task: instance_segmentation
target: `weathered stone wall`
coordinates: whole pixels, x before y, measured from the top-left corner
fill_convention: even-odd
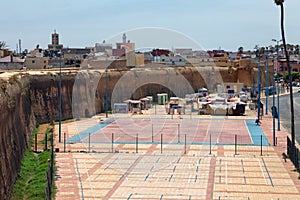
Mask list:
[[[53,121],[58,120],[59,112],[59,73],[53,73],[49,72],[49,74],[32,76],[30,82],[30,97],[32,101],[32,109],[36,118],[39,123],[45,123]],[[76,74],[72,73],[63,73],[62,76],[62,119],[68,119],[72,118],[72,106],[71,108],[73,86]]]
[[[202,87],[207,87],[213,91],[218,83],[227,82],[243,82],[250,83],[253,78],[249,75],[242,76],[238,80],[239,72],[238,70],[229,73],[228,68],[216,68],[212,74],[212,67],[203,67],[199,68],[191,67],[179,67],[173,68],[159,69],[155,68],[143,68],[132,70],[108,70],[108,95],[109,109],[111,109],[111,103],[121,102],[129,98],[138,99],[142,97],[149,96],[155,97],[157,93],[165,93],[184,96],[184,93],[191,93]],[[106,73],[102,70],[81,70],[76,73],[63,73],[62,77],[62,109],[63,119],[88,117],[105,111],[105,97]],[[43,123],[58,119],[58,98],[59,74],[54,74],[49,72],[48,74],[35,76],[31,77],[31,98],[33,103],[32,108],[38,122]],[[185,84],[183,77],[191,87],[190,90]]]
[[[35,119],[31,107],[31,100],[29,94],[29,77],[26,76],[22,77],[16,75],[8,79],[8,81],[0,80],[0,113],[1,111],[0,120],[0,169],[0,199],[10,199],[14,183],[16,179],[24,153],[29,144],[29,138],[35,125]]]
[[[6,63],[0,63],[0,70],[21,70],[19,69],[23,68],[23,65],[25,64],[21,63],[17,63],[13,62],[14,63],[8,62]]]

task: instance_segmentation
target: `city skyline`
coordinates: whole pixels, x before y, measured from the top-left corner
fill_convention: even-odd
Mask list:
[[[42,2],[36,1],[25,4],[21,1],[17,0],[13,2],[3,2],[3,17],[0,21],[6,27],[0,30],[0,40],[5,41],[9,49],[15,50],[19,39],[22,39],[22,49],[34,49],[37,44],[42,48],[46,48],[51,41],[51,35],[56,29],[60,36],[60,42],[66,47],[80,47],[93,46],[98,43],[126,33],[129,40],[136,43],[137,48],[149,47],[152,43],[145,37],[137,41],[136,37],[130,33],[140,30],[146,31],[153,26],[157,30],[170,31],[192,40],[204,49],[216,49],[221,48],[226,50],[235,51],[241,46],[246,50],[252,50],[256,44],[263,46],[275,45],[271,40],[280,38],[279,21],[279,10],[272,0],[266,1],[255,0],[249,1],[228,0],[224,1],[219,0],[204,2],[193,1],[183,2],[178,0],[172,1],[138,1],[134,0],[124,1],[114,1],[104,0],[100,2],[92,0],[87,2],[61,1]],[[293,44],[299,44],[300,40],[296,32],[300,27],[297,21],[299,15],[296,9],[300,6],[300,1],[290,0],[285,2],[287,42]],[[169,48],[190,47],[173,38],[172,45],[161,47]],[[165,36],[156,40],[152,47],[156,47],[167,40]]]

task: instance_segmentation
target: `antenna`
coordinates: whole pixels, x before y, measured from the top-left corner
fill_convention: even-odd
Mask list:
[[[21,54],[22,51],[21,46],[21,39],[19,39],[19,53]]]

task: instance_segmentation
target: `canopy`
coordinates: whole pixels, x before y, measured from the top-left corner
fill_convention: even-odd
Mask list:
[[[150,101],[150,99],[146,98],[141,98],[140,101]]]
[[[135,104],[141,103],[141,101],[139,100],[131,100],[130,103]]]
[[[207,89],[203,87],[204,88],[201,88],[197,91],[200,92],[207,92],[208,90]]]

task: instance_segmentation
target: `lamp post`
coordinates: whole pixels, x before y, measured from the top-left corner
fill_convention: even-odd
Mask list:
[[[278,115],[277,113],[278,121],[278,129],[276,130],[280,131],[280,87],[278,79],[276,82],[277,82],[277,101]],[[277,73],[278,75],[279,59],[279,42],[283,41],[281,40],[272,39],[273,42],[276,42],[277,48],[276,46],[277,59],[276,57],[277,61]]]
[[[62,55],[63,54],[59,53],[60,61],[60,68],[59,75],[60,73],[59,80],[59,144],[61,141],[61,128],[62,112]]]
[[[107,67],[108,69],[107,65],[105,70],[106,74],[106,81],[105,96],[105,108],[106,118],[108,118],[108,71]]]
[[[272,59],[272,87],[273,85],[272,94],[273,98],[272,105],[273,103],[272,108],[272,110],[273,124],[272,123],[273,127],[273,146],[276,146],[276,140],[275,125],[275,110],[276,112],[275,105],[275,91],[277,90],[275,90],[274,71],[274,56]]]
[[[258,68],[258,114],[257,118],[259,121],[260,117],[260,96],[261,84],[260,69],[260,53],[258,48],[257,52],[258,60],[258,66],[257,64]]]
[[[268,115],[268,105],[269,89],[269,74],[268,59],[268,47],[266,47],[266,115]]]

